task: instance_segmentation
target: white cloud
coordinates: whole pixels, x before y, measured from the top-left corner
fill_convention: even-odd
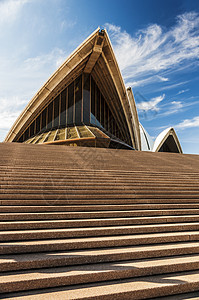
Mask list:
[[[64,30],[73,28],[77,23],[77,21],[73,20],[75,21],[69,21],[63,20],[60,24],[61,31],[62,30]]]
[[[3,140],[14,122],[20,114],[22,110],[27,102],[25,99],[20,98],[16,96],[8,98],[0,98],[0,139]]]
[[[186,90],[181,90],[176,94],[179,95],[188,91],[190,90],[188,89],[184,89]]]
[[[184,129],[188,128],[199,127],[199,116],[197,116],[191,119],[186,119],[178,124],[176,125],[175,126],[176,129]]]
[[[163,91],[172,89],[177,87],[183,85],[187,84],[189,81],[188,80],[186,81],[180,82],[173,84],[161,87],[162,88],[156,89],[156,93],[158,91]]]
[[[183,106],[182,102],[180,101],[172,101],[171,103],[173,106],[173,110],[177,110],[182,108]]]
[[[25,65],[26,71],[33,70],[37,71],[40,69],[45,68],[45,69],[50,67],[51,68],[54,70],[56,70],[63,62],[66,59],[67,55],[62,49],[56,48],[51,51],[51,52],[34,57],[29,58],[24,61]]]
[[[135,87],[139,86],[143,86],[147,84],[151,84],[156,82],[159,81],[157,82],[162,82],[169,81],[169,78],[167,78],[157,75],[153,76],[150,76],[144,79],[135,81],[129,81],[129,82],[127,81],[126,85],[128,86]]]
[[[0,130],[4,130],[8,132],[8,128],[12,128],[11,127],[16,119],[19,115],[19,111],[13,112],[12,112],[5,111],[0,114]]]
[[[164,82],[169,81],[169,78],[168,78],[161,76],[157,75],[157,77],[160,81]]]
[[[24,4],[25,4],[31,0],[4,0],[0,2],[0,24],[5,23],[5,22],[9,23],[13,21],[14,21]]]
[[[174,114],[180,112],[183,108],[187,107],[185,106],[188,106],[180,101],[172,101],[168,106],[168,104],[164,106],[166,106],[166,110],[163,112],[159,114],[159,117],[163,117]]]
[[[16,119],[20,114],[33,96],[41,86],[48,78],[60,65],[66,58],[67,54],[60,49],[56,48],[49,53],[27,59],[23,62],[17,62],[10,59],[0,70],[0,80],[1,84],[0,97],[0,140],[4,139],[7,133],[13,124]],[[12,72],[6,72],[7,69],[12,69]]]
[[[143,101],[137,104],[137,107],[139,111],[147,112],[150,111],[157,111],[155,112],[159,111],[159,109],[158,104],[164,100],[165,98],[165,94],[162,95],[154,98],[153,98],[149,101]]]
[[[108,23],[105,25],[110,35],[118,62],[124,77],[128,82],[132,78],[134,78],[133,82],[137,76],[150,75],[169,69],[174,68],[182,63],[199,58],[199,33],[198,29],[199,25],[199,16],[193,12],[192,13],[188,13],[178,16],[176,25],[167,31],[164,31],[159,25],[155,24],[149,26],[145,29],[138,31],[135,37],[133,37],[125,31],[124,31],[119,27]],[[160,80],[167,81],[167,79],[158,74]]]

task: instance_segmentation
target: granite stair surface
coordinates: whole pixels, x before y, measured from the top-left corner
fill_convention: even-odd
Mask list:
[[[199,299],[199,156],[170,153],[157,153],[112,149],[19,144],[15,143],[0,143],[0,150],[0,262],[0,299],[103,299]]]

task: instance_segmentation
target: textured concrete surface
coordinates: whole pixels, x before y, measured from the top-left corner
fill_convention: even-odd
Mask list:
[[[168,153],[152,153],[110,149],[80,148],[56,146],[9,144],[0,144],[1,158],[0,189],[0,299],[115,299],[152,299],[156,297],[185,297],[175,299],[188,299],[187,293],[199,292],[199,157],[195,155],[184,155]]]

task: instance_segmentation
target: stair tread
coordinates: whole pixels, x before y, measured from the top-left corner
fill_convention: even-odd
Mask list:
[[[194,222],[192,223],[178,223],[170,224],[166,223],[162,224],[157,224],[155,225],[157,226],[145,224],[147,225],[130,225],[120,226],[122,225],[114,226],[107,226],[103,227],[103,226],[98,227],[94,227],[94,225],[92,228],[88,227],[80,228],[64,228],[42,229],[32,230],[34,229],[26,230],[17,230],[13,232],[13,230],[11,231],[4,231],[0,232],[0,236],[9,235],[9,234],[14,235],[20,234],[43,233],[52,233],[67,232],[72,233],[79,232],[83,232],[86,236],[86,231],[90,232],[95,231],[101,231],[126,230],[130,229],[133,231],[134,229],[136,234],[136,230],[143,229],[148,230],[146,229],[151,229],[158,232],[159,229],[173,228],[174,232],[176,227],[181,227],[186,229],[186,227],[190,227],[199,226],[199,222]]]
[[[187,249],[199,252],[199,242],[195,241],[195,242],[184,242],[162,244],[148,245],[128,246],[124,247],[104,248],[98,249],[76,250],[53,252],[51,252],[18,254],[0,255],[0,264],[6,264],[14,263],[12,264],[23,262],[37,261],[41,261],[59,259],[68,259],[70,264],[70,260],[75,257],[75,259],[88,257],[90,258],[98,256],[100,257],[107,256],[109,260],[112,255],[114,260],[115,259],[114,255],[117,255],[117,260],[122,260],[122,254],[131,254],[133,258],[136,254],[136,258],[147,254],[147,252],[150,253],[154,252],[155,255],[160,255],[162,251],[166,250],[166,256],[173,253],[172,251],[177,250],[175,255],[180,254],[178,255],[185,253],[182,251]],[[73,259],[72,264],[75,263]],[[119,258],[118,254],[121,256]]]
[[[131,213],[131,211],[127,210],[114,210],[110,211],[92,211],[88,212],[82,211],[78,211],[72,212],[74,211],[68,212],[48,212],[48,211],[44,213],[45,212],[26,212],[31,215],[38,214],[38,215],[51,214],[56,214],[54,215],[60,214],[67,213],[70,215],[74,215],[78,213],[79,213],[83,215],[85,214],[85,215],[89,213],[90,214],[99,214],[103,213],[108,215],[112,213],[120,213],[118,214],[127,213]],[[25,215],[26,213],[14,212],[7,212],[5,213],[1,212],[0,215],[0,217],[6,214],[7,215]],[[161,211],[152,209],[147,209],[149,210],[143,209],[145,210],[132,210],[132,212],[156,212],[158,211],[161,215]],[[197,213],[199,213],[199,209],[184,209],[180,210],[179,208],[179,212],[180,211],[192,212],[193,211]],[[167,212],[171,212],[175,213],[175,211],[178,211],[177,209],[173,210],[174,209],[166,209],[163,211]],[[0,207],[1,209],[1,205]],[[52,207],[54,207],[53,205]],[[33,207],[34,209],[34,206]]]
[[[197,271],[191,271],[189,272],[184,272],[168,274],[149,276],[137,278],[125,279],[95,283],[77,285],[73,286],[47,289],[11,294],[5,294],[4,296],[10,299],[26,300],[35,300],[65,299],[112,299],[126,299],[141,299],[161,296],[161,295],[165,296],[175,294],[179,294],[195,290],[199,288],[199,277]]]
[[[141,220],[149,220],[153,221],[158,220],[163,220],[166,222],[171,219],[173,218],[177,220],[183,218],[183,219],[190,218],[194,220],[198,218],[199,216],[199,214],[195,215],[185,215],[181,216],[177,215],[178,216],[173,215],[167,216],[163,216],[135,217],[127,217],[121,218],[123,217],[116,218],[112,218],[100,219],[95,218],[95,219],[88,219],[68,220],[34,220],[26,221],[28,220],[16,221],[0,221],[0,224],[8,224],[12,223],[17,225],[18,224],[26,224],[33,223],[31,224],[42,223],[40,224],[45,223],[66,223],[64,224],[70,223],[81,222],[83,223],[89,221],[89,222],[108,221],[113,221],[128,220],[132,221]]]
[[[5,231],[14,230],[21,230],[28,229],[26,230],[32,229],[32,230],[36,229],[53,228],[67,228],[65,227],[74,228],[79,227],[83,228],[89,226],[89,227],[102,226],[134,225],[155,224],[170,223],[174,224],[180,222],[183,224],[189,222],[193,224],[196,222],[199,222],[199,215],[186,215],[182,216],[160,216],[138,217],[131,217],[121,218],[123,217],[114,218],[78,219],[65,220],[61,219],[55,220],[24,220],[18,221],[19,220],[7,221],[0,220],[0,229]]]
[[[169,237],[176,237],[183,236],[187,239],[185,240],[190,240],[196,236],[199,236],[199,231],[185,231],[181,232],[177,232],[157,233],[142,234],[124,235],[107,236],[91,237],[81,237],[73,238],[46,240],[44,239],[36,240],[23,241],[5,242],[1,242],[0,244],[0,248],[4,246],[15,245],[26,245],[47,244],[57,244],[65,242],[66,243],[71,244],[75,242],[83,242],[84,240],[89,242],[90,241],[95,241],[110,240],[114,241],[119,240],[129,240],[127,239],[136,240],[144,240],[142,241],[152,238],[163,238],[168,236]]]
[[[40,280],[45,278],[67,277],[77,275],[84,275],[92,274],[96,277],[95,273],[103,273],[124,271],[131,270],[132,274],[128,275],[127,273],[127,277],[140,275],[138,271],[149,268],[152,269],[157,267],[162,268],[166,266],[168,267],[183,264],[191,264],[195,263],[195,270],[199,265],[199,254],[192,255],[179,256],[160,258],[147,259],[143,260],[116,262],[96,264],[83,265],[62,267],[56,268],[45,268],[33,270],[18,271],[14,274],[9,272],[3,274],[0,279],[0,285],[11,282],[21,281],[23,277],[23,281],[30,280]]]

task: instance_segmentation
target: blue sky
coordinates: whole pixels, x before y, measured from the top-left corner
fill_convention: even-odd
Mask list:
[[[8,131],[15,120],[29,101],[48,78],[76,47],[99,26],[107,29],[125,82],[126,86],[132,86],[138,110],[140,121],[152,137],[156,137],[164,129],[171,126],[175,128],[183,149],[184,153],[194,153],[199,154],[199,0],[185,0],[122,0],[103,0],[99,1],[95,0],[0,0],[0,142],[4,139]]]

